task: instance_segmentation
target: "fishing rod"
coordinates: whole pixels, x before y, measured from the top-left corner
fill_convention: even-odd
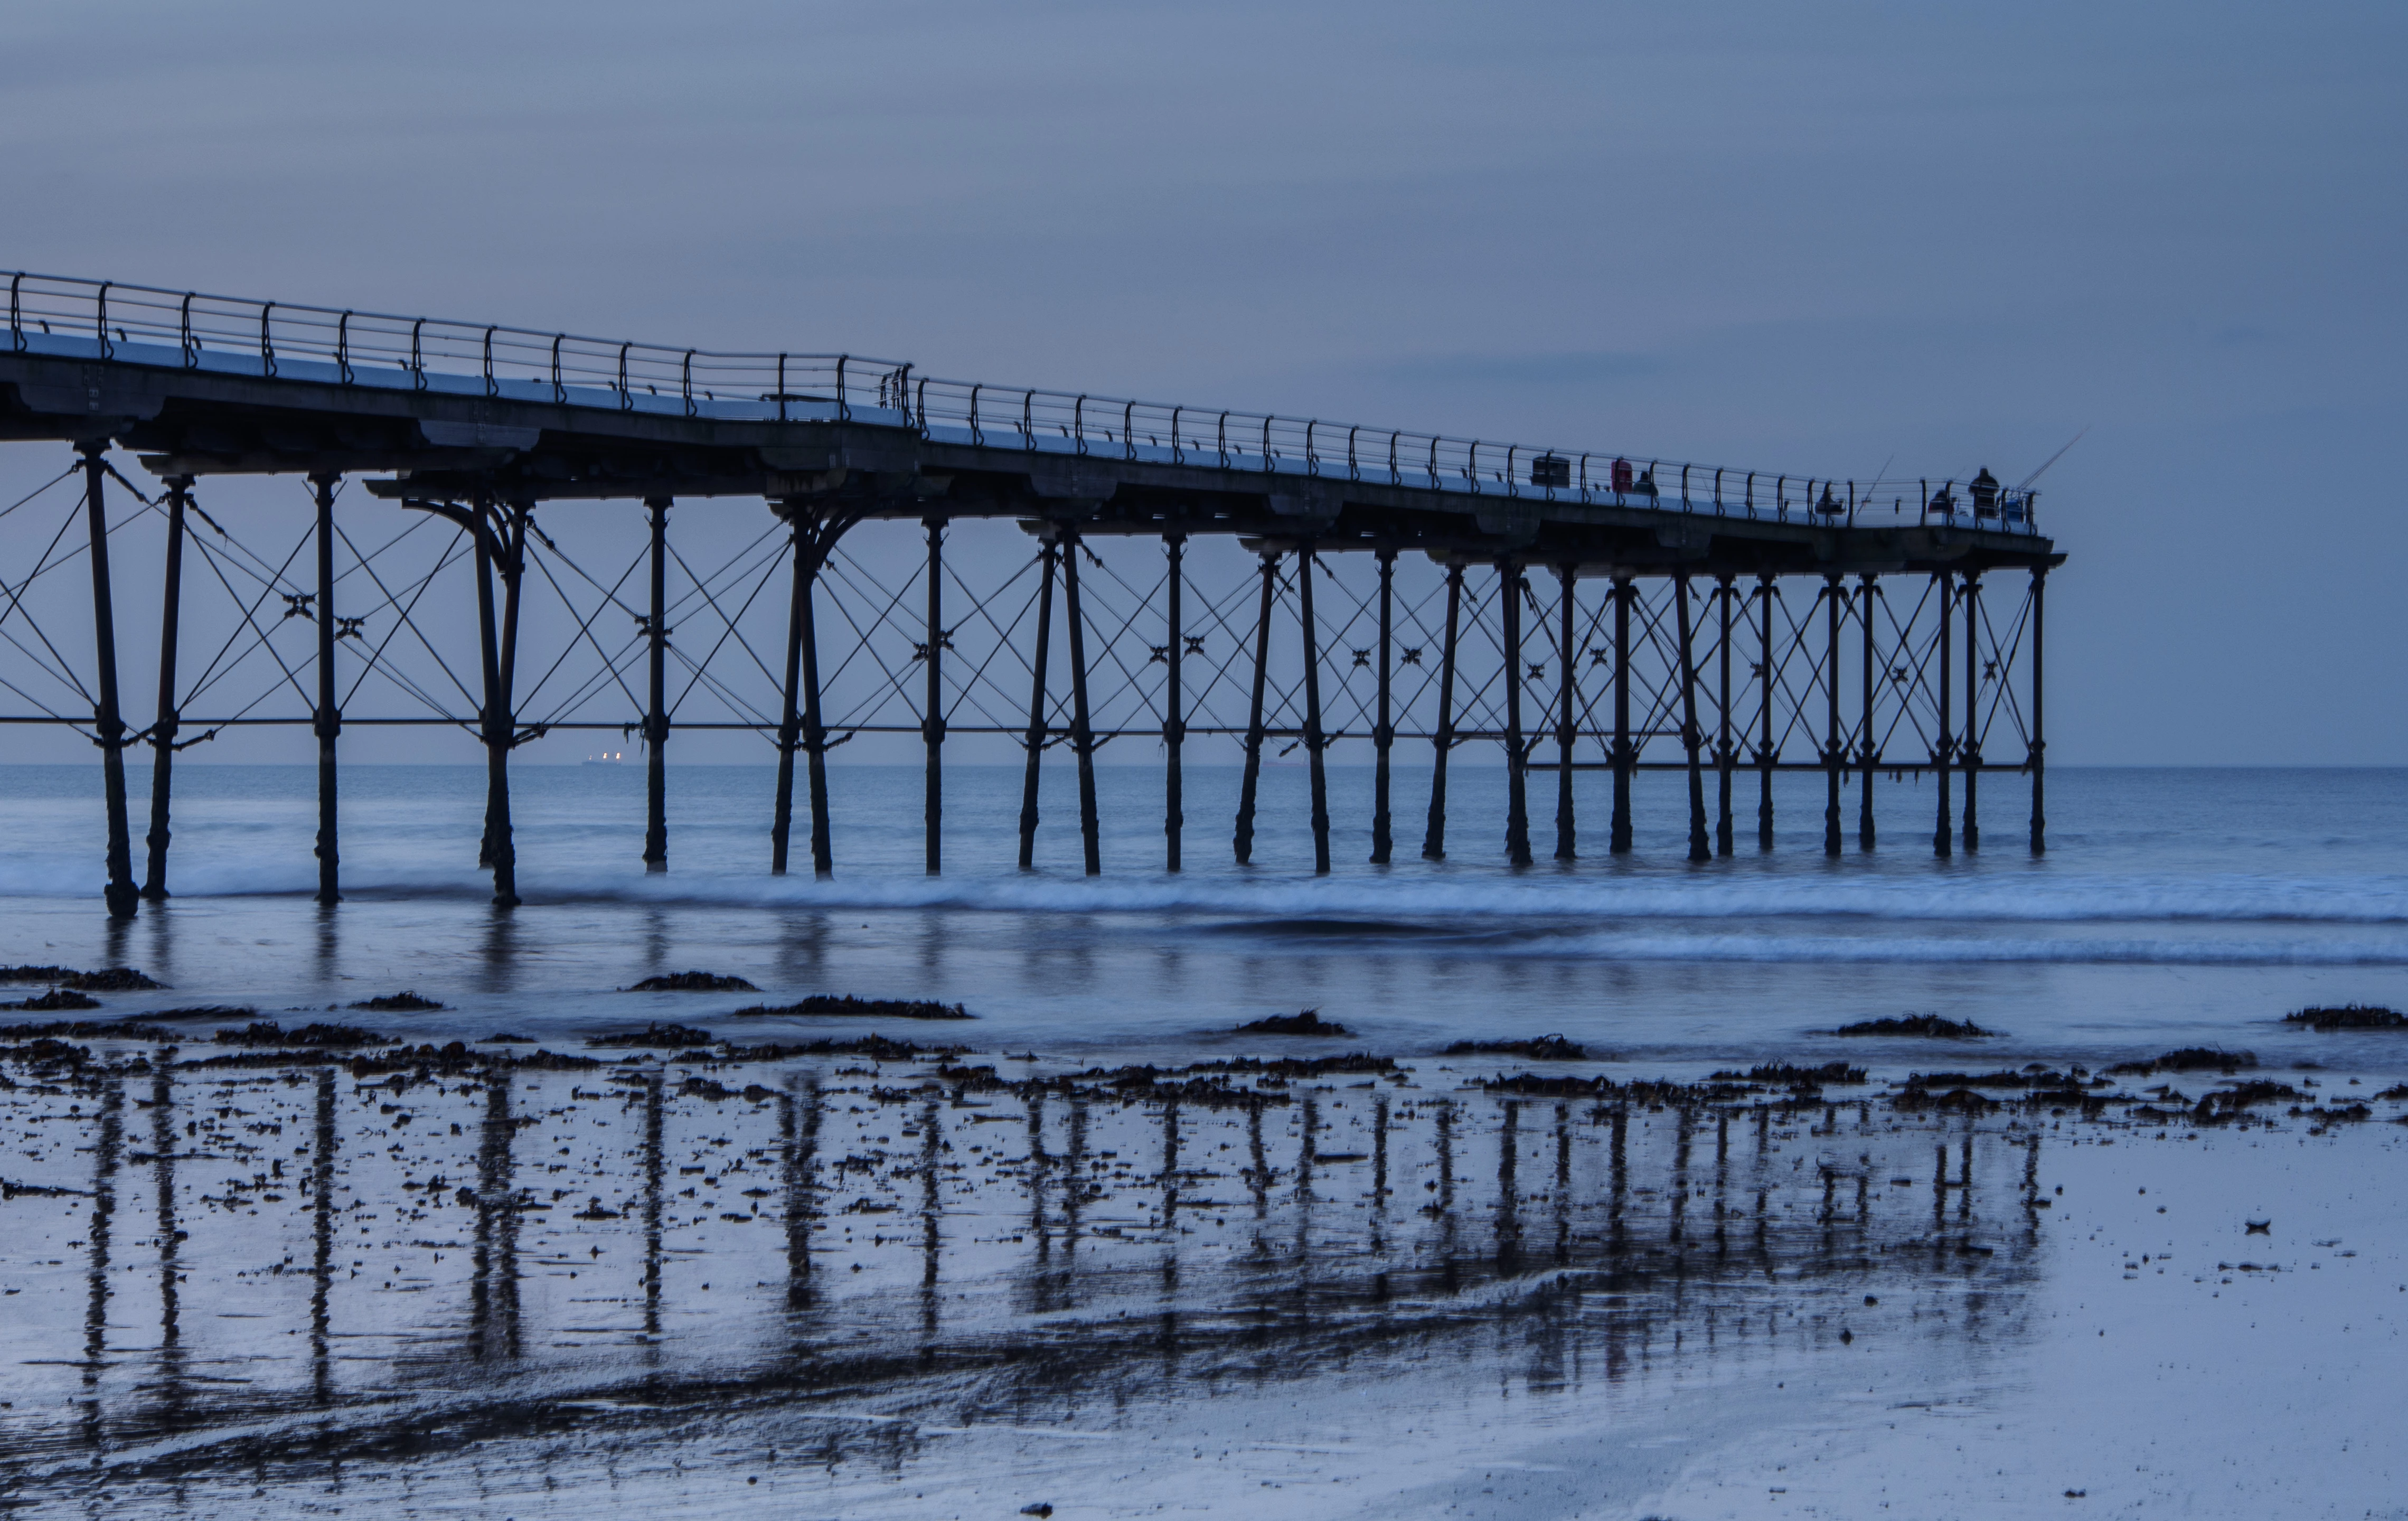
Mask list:
[[[2083,428],[2014,489],[2019,494],[2028,490],[2035,481],[2086,436],[2092,426],[2087,424]]]

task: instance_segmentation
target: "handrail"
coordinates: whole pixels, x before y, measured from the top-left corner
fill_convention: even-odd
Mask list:
[[[1389,488],[1522,495],[1592,507],[1703,511],[1703,472],[1711,470],[1713,512],[1757,512],[1756,470],[1681,461],[1678,493],[1647,489],[1669,466],[1641,456],[1505,443],[1500,475],[1495,441],[1231,409],[1216,412],[1211,454],[1185,432],[1185,406],[922,376],[912,365],[852,355],[711,351],[345,309],[316,308],[14,270],[9,275],[9,349],[93,353],[119,363],[217,369],[255,364],[257,376],[298,382],[329,378],[342,384],[407,386],[631,411],[662,410],[800,425],[838,422],[912,429],[930,440],[988,447],[996,391],[1019,394],[1018,440],[1023,451],[1089,453],[1084,413],[1090,404],[1118,408],[1123,460],[1362,481],[1361,434],[1387,431]],[[1851,481],[1846,520],[1956,523],[2032,533],[2035,495],[1983,480],[1957,495],[1967,471],[1936,490],[1917,478]],[[1837,474],[1805,476],[1804,523],[1825,523],[1818,487],[1839,501]],[[1578,458],[1575,482],[1560,487],[1521,476],[1547,460]],[[1320,450],[1321,428],[1346,429],[1344,474]],[[852,382],[863,364],[876,372],[874,409],[855,407]],[[1775,475],[1772,518],[1790,523],[1786,472]],[[1230,447],[1233,420],[1259,443],[1258,460]],[[1608,475],[1627,481],[1639,463],[1648,471],[1639,489],[1615,491]],[[1725,496],[1726,474],[1742,478],[1739,504]],[[1403,468],[1408,438],[1418,465]]]

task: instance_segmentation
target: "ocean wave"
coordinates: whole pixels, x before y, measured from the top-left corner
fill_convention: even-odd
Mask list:
[[[2059,937],[1821,936],[1767,935],[1624,936],[1598,935],[1548,942],[1550,956],[1631,962],[1698,961],[1797,964],[1943,964],[2006,963],[2266,967],[2408,967],[2408,940],[2329,939],[2267,940]]]
[[[653,875],[621,868],[576,874],[523,863],[519,888],[529,905],[614,902],[791,910],[913,910],[1198,919],[1200,927],[1276,937],[1542,933],[1551,937],[1625,922],[1810,920],[1948,924],[2197,924],[2408,925],[2408,876],[2316,877],[2228,873],[2210,876],[2035,870],[1932,874],[1834,870],[1799,862],[1785,874],[1635,872],[1601,881],[1459,872],[1374,878],[1147,876],[1092,879],[1039,875],[772,877],[692,870]],[[318,879],[309,860],[218,857],[179,864],[172,885],[181,898],[312,893]],[[467,868],[375,862],[347,868],[343,890],[351,897],[482,897],[491,893],[489,878]],[[0,897],[97,897],[102,877],[86,856],[0,859]]]

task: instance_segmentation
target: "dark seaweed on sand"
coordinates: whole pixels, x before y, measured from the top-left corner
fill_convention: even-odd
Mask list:
[[[806,1055],[862,1055],[877,1061],[910,1061],[924,1056],[950,1056],[963,1054],[966,1048],[948,1046],[927,1047],[874,1034],[844,1040],[825,1040],[790,1044],[768,1043],[748,1046],[726,1044],[710,1059],[731,1062],[775,1061]]]
[[[2238,1070],[2255,1069],[2258,1064],[2254,1053],[2228,1051],[2216,1048],[2184,1048],[2164,1054],[2153,1059],[2117,1064],[2105,1069],[2112,1074],[2148,1075],[2159,1070],[2179,1072],[2185,1071],[2214,1070],[2228,1074]]]
[[[101,1008],[100,1002],[78,991],[62,987],[24,1000],[0,1004],[0,1008],[31,1012],[74,1012]]]
[[[1591,1098],[1637,1104],[1682,1107],[1731,1103],[1759,1091],[1752,1085],[1716,1082],[1684,1083],[1659,1080],[1640,1080],[1621,1083],[1607,1076],[1585,1078],[1533,1074],[1526,1072],[1486,1080],[1479,1085],[1491,1092],[1528,1098]]]
[[[1711,1074],[1713,1081],[1746,1082],[1793,1087],[1810,1087],[1826,1083],[1845,1084],[1863,1083],[1868,1076],[1864,1069],[1851,1067],[1843,1061],[1835,1061],[1816,1068],[1803,1068],[1784,1062],[1761,1065],[1742,1072],[1733,1070],[1718,1071]]]
[[[1382,1074],[1398,1070],[1394,1058],[1357,1052],[1346,1055],[1312,1058],[1282,1057],[1278,1058],[1239,1057],[1196,1063],[1180,1069],[1183,1073],[1241,1073],[1275,1076],[1293,1080],[1328,1075]]]
[[[967,1020],[976,1018],[962,1005],[925,1000],[865,998],[850,995],[812,995],[788,1006],[756,1005],[734,1011],[730,1017],[765,1017],[811,1015],[900,1018],[924,1020]]]
[[[1296,1014],[1270,1016],[1236,1026],[1235,1033],[1324,1037],[1346,1037],[1352,1032],[1337,1022],[1321,1020],[1317,1009],[1307,1009]]]
[[[1895,1036],[1948,1039],[1985,1038],[1998,1033],[1981,1027],[1970,1021],[1952,1021],[1936,1015],[1920,1014],[1911,1016],[1872,1019],[1841,1026],[1829,1033],[1840,1036]]]
[[[180,1038],[176,1032],[153,1025],[134,1021],[55,1021],[38,1025],[29,1024],[0,1027],[0,1040],[32,1040],[45,1038],[121,1040],[172,1043]]]
[[[718,1040],[710,1031],[678,1025],[654,1023],[642,1030],[593,1037],[587,1043],[594,1047],[623,1049],[662,1048],[683,1049],[710,1046]]]
[[[403,991],[391,995],[377,997],[352,1003],[349,1007],[355,1010],[388,1012],[441,1011],[445,1005],[411,991]]]
[[[165,985],[132,969],[106,969],[95,971],[85,971],[56,965],[26,965],[0,968],[0,983],[45,983],[83,991],[116,992],[157,990]]]
[[[2300,1099],[2305,1096],[2286,1084],[2262,1080],[2252,1080],[2209,1093],[2201,1098],[2191,1116],[2198,1124],[2220,1124],[2241,1117],[2254,1105],[2283,1099]]]
[[[1449,1045],[1442,1054],[1449,1056],[1489,1055],[1512,1055],[1539,1060],[1584,1060],[1588,1055],[1584,1047],[1557,1033],[1531,1040],[1500,1041],[1460,1040]]]
[[[1982,1113],[1999,1110],[2000,1102],[1963,1086],[1941,1092],[1923,1087],[1914,1087],[1893,1097],[1892,1103],[1895,1108],[1908,1112]]]
[[[394,1044],[394,1038],[360,1027],[333,1023],[314,1023],[288,1032],[275,1022],[262,1021],[242,1028],[224,1028],[215,1032],[214,1040],[216,1044],[258,1047],[351,1048]]]
[[[2408,1028],[2408,1016],[2385,1007],[2350,1004],[2337,1007],[2311,1007],[2284,1016],[2283,1022],[2321,1031]]]
[[[524,1056],[475,1051],[461,1040],[452,1040],[439,1047],[430,1044],[399,1047],[354,1057],[349,1066],[352,1077],[362,1079],[395,1072],[422,1076],[438,1073],[455,1075],[492,1070],[586,1071],[598,1069],[603,1063],[592,1056],[555,1054],[540,1049]]]
[[[758,992],[758,986],[740,977],[697,970],[658,975],[642,980],[624,990],[638,992]]]

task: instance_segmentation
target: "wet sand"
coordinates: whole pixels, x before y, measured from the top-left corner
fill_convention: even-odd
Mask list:
[[[822,1055],[774,1047],[316,1049],[212,1043],[206,1020],[157,1040],[15,1040],[0,1055],[0,1501],[26,1514],[564,1515],[645,1505],[697,1515],[1133,1515],[1203,1509],[1262,1514],[1711,1515],[2026,1514],[2371,1514],[2398,1491],[2388,1433],[2408,1272],[2391,1080],[2329,1071],[1982,1074],[1984,1083],[1654,1076],[1603,1062],[1518,1063],[1511,1057],[1224,1061],[1160,1070],[938,1051],[925,1025]]]

